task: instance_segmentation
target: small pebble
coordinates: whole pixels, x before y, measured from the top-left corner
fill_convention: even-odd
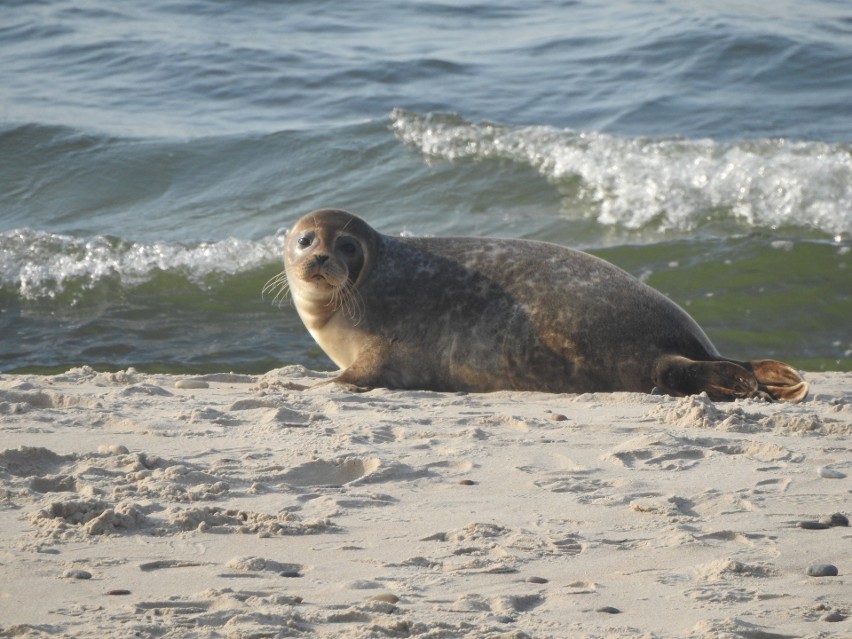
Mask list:
[[[807,567],[806,575],[816,577],[837,576],[839,571],[836,566],[829,564],[814,564]]]
[[[529,576],[531,577],[527,577],[525,581],[528,583],[535,584],[545,584],[549,581],[545,578],[534,576]]]
[[[830,528],[829,524],[816,521],[812,521],[806,520],[804,521],[799,521],[796,526],[803,529],[817,530]]]
[[[840,471],[831,468],[825,467],[820,467],[817,471],[820,476],[824,478],[835,479],[841,479],[846,477],[846,474]]]
[[[390,593],[381,593],[369,598],[372,601],[377,601],[395,604],[399,602],[399,597],[396,596]]]
[[[279,573],[279,576],[287,578],[298,578],[302,576],[298,571],[299,570],[294,570],[292,571],[283,571]]]
[[[833,527],[845,527],[849,526],[849,521],[847,517],[841,513],[835,513],[829,516],[824,516],[820,518],[819,522],[827,525]]]
[[[618,614],[622,612],[617,608],[610,606],[606,606],[597,609],[596,612],[598,612],[610,614]]]
[[[202,380],[194,379],[182,379],[175,382],[175,388],[182,389],[204,389],[209,388],[208,382]]]
[[[63,573],[63,577],[67,578],[78,579],[91,579],[92,575],[90,572],[80,569],[71,569],[73,570],[68,570]]]
[[[567,421],[568,417],[563,414],[557,413],[552,413],[550,416],[550,420],[556,422]]]
[[[468,479],[464,479],[459,481],[459,484],[462,485],[469,486],[474,485],[477,483],[475,481]]]
[[[843,621],[846,617],[842,614],[838,612],[835,611],[827,613],[820,618],[821,621],[830,622],[836,622]]]
[[[132,594],[130,590],[122,589],[114,589],[109,591],[108,592],[107,590],[106,595],[111,596],[128,595]]]

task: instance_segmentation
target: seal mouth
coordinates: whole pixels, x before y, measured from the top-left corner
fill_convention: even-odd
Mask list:
[[[307,278],[307,280],[315,285],[319,288],[326,289],[335,289],[337,286],[336,282],[325,273],[314,273]]]

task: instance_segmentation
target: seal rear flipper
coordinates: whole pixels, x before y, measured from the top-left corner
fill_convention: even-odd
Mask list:
[[[792,402],[796,403],[804,400],[808,394],[809,386],[797,371],[787,364],[774,360],[756,360],[744,363],[745,368],[751,370],[758,382],[760,390],[768,394],[772,399]]]
[[[675,355],[668,355],[659,358],[655,364],[652,380],[659,390],[667,394],[678,396],[692,395],[706,392],[709,398],[715,401],[730,401],[741,398],[761,397],[758,381],[752,373],[743,366],[729,361],[698,361]]]

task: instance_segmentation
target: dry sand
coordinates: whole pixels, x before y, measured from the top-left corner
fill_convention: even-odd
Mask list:
[[[796,524],[852,510],[852,374],[809,374],[812,396],[800,406],[744,401],[717,405],[702,397],[677,399],[633,394],[553,395],[532,393],[448,394],[378,390],[356,395],[319,382],[327,376],[291,366],[262,376],[214,375],[192,378],[76,369],[54,377],[0,375],[0,637],[235,637],[668,637],[713,638],[852,637],[852,528],[807,529]],[[814,564],[836,565],[838,576],[808,576]]]

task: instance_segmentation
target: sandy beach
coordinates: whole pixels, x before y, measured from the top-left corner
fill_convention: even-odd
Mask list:
[[[378,390],[356,395],[322,383],[329,375],[291,366],[259,376],[218,374],[196,377],[96,372],[84,366],[55,376],[0,375],[0,637],[232,637],[472,637],[836,638],[852,636],[852,530],[843,522],[852,512],[852,374],[807,373],[812,395],[799,405],[746,401],[715,404],[703,397],[677,398],[632,394],[551,395],[534,393],[448,394]]]

